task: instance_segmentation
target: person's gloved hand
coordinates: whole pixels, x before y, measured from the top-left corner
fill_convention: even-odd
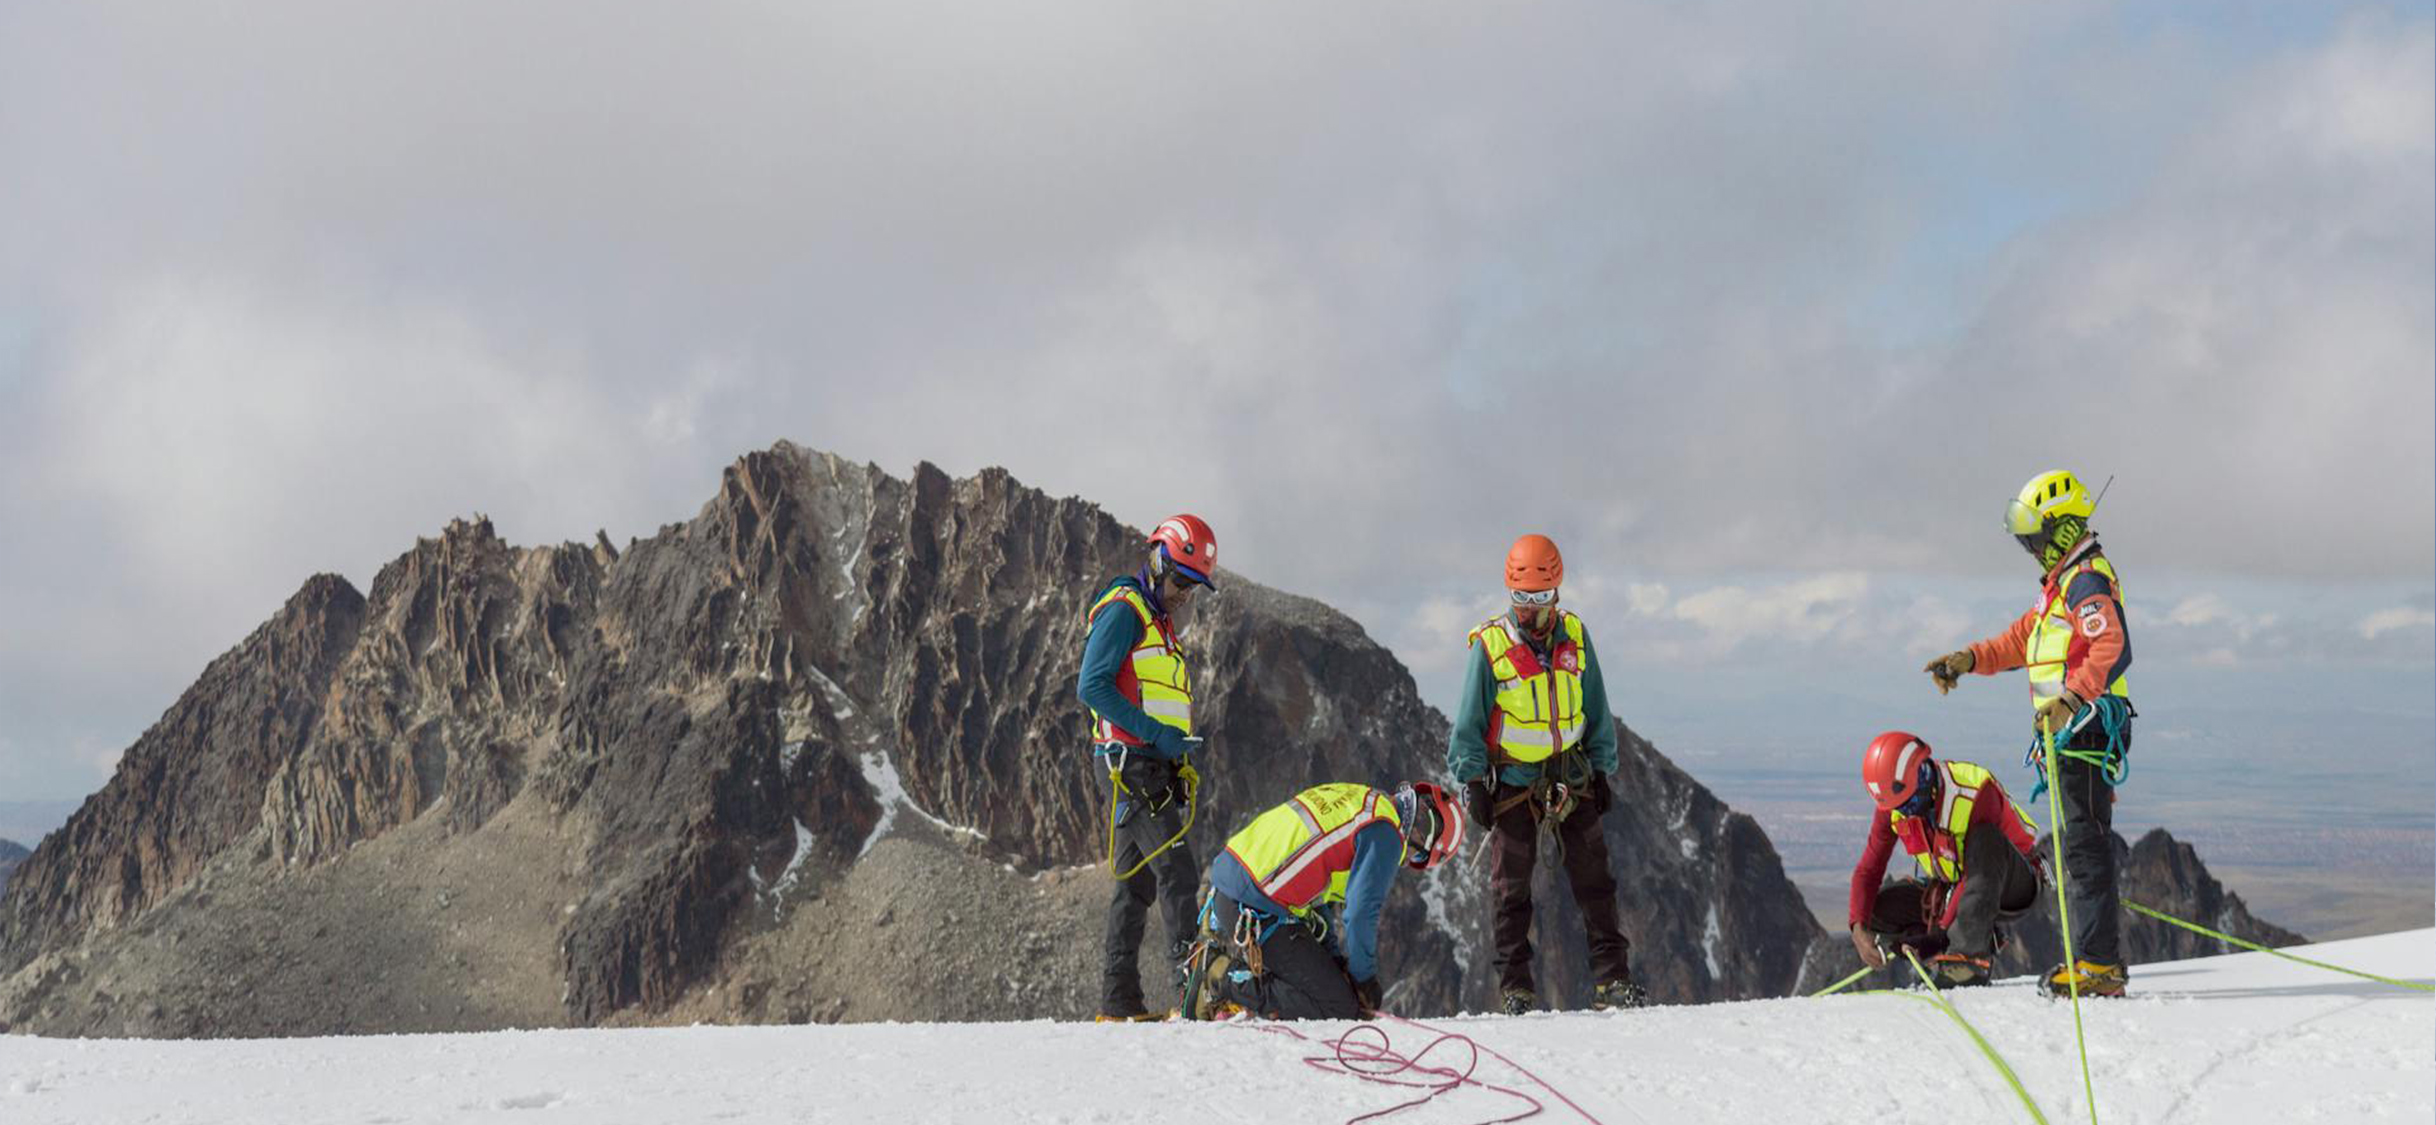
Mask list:
[[[1155,730],[1149,742],[1152,750],[1157,756],[1171,762],[1178,761],[1186,757],[1189,747],[1181,730],[1165,723],[1154,723]]]
[[[1969,649],[1957,651],[1931,661],[1922,669],[1933,678],[1942,694],[1949,692],[1957,685],[1961,676],[1972,671],[1975,666],[1975,658]]]
[[[1369,1018],[1377,1015],[1383,998],[1383,990],[1377,977],[1366,980],[1354,982],[1354,990],[1363,1018]]]
[[[1594,817],[1603,817],[1613,805],[1613,795],[1608,776],[1603,772],[1594,772],[1585,795],[1586,806]]]
[[[1486,779],[1475,779],[1465,784],[1465,806],[1468,815],[1475,825],[1483,829],[1489,828],[1493,819],[1494,799]]]
[[[1886,960],[1872,933],[1857,923],[1850,926],[1850,936],[1855,950],[1864,964],[1873,969],[1885,968]]]
[[[2035,726],[2042,739],[2050,733],[2061,734],[2068,730],[2074,717],[2079,713],[2083,705],[2079,697],[2069,690],[2064,690],[2057,696],[2041,704],[2038,709]]]

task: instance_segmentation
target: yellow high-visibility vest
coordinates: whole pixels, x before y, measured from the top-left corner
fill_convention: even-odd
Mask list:
[[[1185,660],[1138,589],[1120,582],[1101,596],[1086,613],[1086,627],[1110,603],[1122,601],[1132,608],[1142,622],[1143,633],[1119,671],[1116,685],[1125,698],[1139,706],[1151,719],[1176,728],[1185,735],[1192,734],[1190,677]],[[1117,742],[1138,747],[1148,742],[1093,711],[1093,740],[1099,742]]]
[[[1991,776],[1990,771],[1970,762],[1935,760],[1934,765],[1944,777],[1939,807],[1933,819],[1905,817],[1899,810],[1889,810],[1890,826],[1928,878],[1950,884],[1959,882],[1964,869],[1963,850],[1976,798]],[[2037,827],[2017,805],[2012,810],[2035,840]],[[1920,831],[1907,831],[1907,821],[1919,826]]]
[[[1574,613],[1560,610],[1562,624],[1555,632],[1555,644],[1545,663],[1516,634],[1510,618],[1497,617],[1472,629],[1466,643],[1482,646],[1497,686],[1485,742],[1494,758],[1526,763],[1541,762],[1580,742],[1587,725],[1582,686],[1584,628]]]
[[[2024,642],[2024,657],[2033,708],[2041,705],[2063,693],[2069,655],[2075,639],[2081,636],[2085,626],[2074,619],[2065,597],[2073,579],[2092,570],[2106,577],[2114,585],[2119,606],[2122,590],[2106,557],[2086,557],[2057,576],[2056,581],[2043,587],[2041,615]],[[2128,698],[2127,676],[2119,676],[2108,686],[2107,694]]]
[[[1381,821],[1397,826],[1401,838],[1401,822],[1391,795],[1359,783],[1329,783],[1306,789],[1288,801],[1257,816],[1227,840],[1226,851],[1244,867],[1261,891],[1279,904],[1300,913],[1315,903],[1343,903],[1353,859],[1356,835],[1366,826]]]

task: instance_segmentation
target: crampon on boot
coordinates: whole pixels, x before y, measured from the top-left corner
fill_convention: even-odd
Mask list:
[[[1184,1011],[1184,1018],[1197,1021],[1220,1020],[1243,1014],[1244,1008],[1228,999],[1227,977],[1237,967],[1234,958],[1225,951],[1212,948],[1204,952],[1198,971],[1187,985],[1188,1004]]]
[[[1509,1016],[1519,1016],[1535,1010],[1537,1006],[1537,997],[1533,991],[1520,989],[1508,989],[1501,992],[1500,1007],[1502,1013]]]
[[[1934,956],[1928,963],[1929,977],[1938,989],[1986,986],[1991,983],[1991,959],[1948,951]]]
[[[1630,979],[1618,979],[1599,984],[1594,991],[1592,1001],[1593,1010],[1608,1010],[1638,1008],[1647,1006],[1647,993]]]
[[[2058,965],[2049,971],[2042,980],[2043,987],[2051,996],[2068,997],[2076,990],[2080,996],[2121,997],[2126,993],[2128,979],[2126,968],[2120,965],[2106,965],[2080,960],[2069,966]]]

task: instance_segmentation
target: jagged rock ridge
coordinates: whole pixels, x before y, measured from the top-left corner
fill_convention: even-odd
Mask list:
[[[4,889],[13,871],[30,853],[28,849],[10,840],[0,839],[0,889]]]
[[[784,443],[737,460],[695,518],[631,543],[510,547],[485,519],[459,520],[380,570],[368,596],[322,575],[204,674],[126,754],[115,777],[39,847],[0,899],[0,1020],[75,1033],[254,1034],[702,1018],[964,1018],[1086,1014],[1103,879],[1071,869],[1098,860],[1102,811],[1090,782],[1073,682],[1089,596],[1140,559],[1140,536],[1080,499],[1047,497],[994,469],[957,481],[924,464],[905,480]],[[1194,846],[1205,857],[1236,823],[1309,783],[1436,775],[1447,729],[1392,656],[1328,607],[1229,575],[1187,626],[1210,742]],[[1607,822],[1639,973],[1661,1000],[1773,995],[1801,987],[1835,957],[1759,830],[1626,730],[1618,809]],[[1405,1011],[1482,1007],[1491,994],[1482,870],[1447,867],[1393,895],[1383,957]],[[1587,987],[1568,895],[1551,885],[1540,898],[1550,997],[1577,1004]],[[396,1003],[345,1002],[368,963]],[[939,966],[1005,983],[976,997]]]

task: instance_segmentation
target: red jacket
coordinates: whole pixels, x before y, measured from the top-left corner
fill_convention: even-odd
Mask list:
[[[1866,846],[1852,875],[1848,904],[1849,924],[1858,924],[1867,919],[1876,901],[1885,872],[1898,840],[1888,815],[1872,814]],[[2040,866],[2036,842],[2014,810],[2000,783],[1992,775],[1978,792],[1970,814],[1968,825],[1991,824],[1998,827],[2035,868]],[[1952,926],[1963,882],[1958,882],[1945,897],[1945,905],[1935,926],[1940,929]]]

